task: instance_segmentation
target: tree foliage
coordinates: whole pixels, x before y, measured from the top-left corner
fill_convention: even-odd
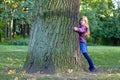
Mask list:
[[[0,6],[0,27],[4,27],[5,28],[1,28],[1,32],[2,31],[6,33],[9,33],[11,37],[11,34],[13,34],[13,25],[16,24],[15,28],[16,27],[18,27],[18,25],[28,23],[26,24],[30,24],[31,23],[32,11],[32,10],[34,6],[34,2],[31,0],[18,0],[20,1],[12,0],[4,0],[0,2],[1,3]],[[8,32],[6,32],[6,27],[8,30]],[[16,20],[17,20],[17,23],[13,21]]]
[[[120,32],[119,28],[120,24],[119,19],[120,21],[120,4],[119,0],[118,3],[117,1],[118,7],[117,9],[113,4],[112,0],[82,0],[81,3],[80,10],[81,12],[79,16],[85,15],[88,16],[89,19],[89,23],[91,31],[91,36],[89,40],[93,43],[102,44],[107,44],[112,43],[108,41],[111,40],[109,41],[113,40],[115,42],[120,42]],[[19,32],[19,25],[24,24],[26,23],[31,24],[32,21],[31,18],[36,16],[32,16],[32,13],[34,5],[34,1],[32,0],[18,0],[20,1],[12,0],[1,0],[0,3],[0,35],[1,33],[3,38],[4,37],[6,33],[6,27],[10,27],[11,26],[12,20],[17,20],[17,22],[12,22],[15,23],[16,25],[16,31]],[[54,9],[55,8],[47,5],[49,4],[47,4],[43,6],[45,7],[44,11],[43,11],[39,13],[42,14],[45,16],[49,16],[49,14],[52,14],[54,15],[55,14],[60,15],[61,12],[63,12],[64,12],[64,9],[62,9],[62,6],[57,6],[62,10],[59,12],[57,7]],[[52,3],[49,1],[51,5],[57,2],[55,1]],[[66,4],[66,6],[68,5],[70,4]],[[54,10],[54,14],[52,13]],[[66,14],[68,14],[67,12],[66,10]],[[65,2],[64,0],[63,3]],[[56,5],[58,4],[54,4]],[[36,14],[35,12],[34,14]]]
[[[120,10],[119,6],[116,10],[115,7],[113,4],[112,0],[90,0],[92,1],[87,0],[83,0],[81,4],[81,12],[80,16],[83,15],[84,15],[88,16],[89,20],[89,24],[91,29],[91,36],[92,40],[91,41],[95,43],[102,44],[119,44],[120,40],[120,21],[119,23],[120,19]],[[113,42],[118,42],[116,43],[112,43]],[[112,39],[112,42],[111,41]]]

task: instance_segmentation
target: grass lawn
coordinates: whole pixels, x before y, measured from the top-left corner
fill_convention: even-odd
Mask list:
[[[100,72],[93,73],[89,72],[83,72],[71,74],[61,74],[49,75],[31,74],[26,74],[22,69],[27,53],[28,47],[26,46],[22,46],[0,45],[0,80],[120,80],[120,47],[102,46],[89,46],[88,49],[89,54],[91,57],[95,65]],[[88,65],[85,59],[84,60],[85,63],[84,66],[87,70]]]
[[[111,69],[112,72],[117,72],[115,71],[120,72],[120,47],[116,47],[106,46],[89,46],[88,48],[89,54],[92,58],[94,62],[97,67],[103,68],[103,71],[105,69],[106,70]]]

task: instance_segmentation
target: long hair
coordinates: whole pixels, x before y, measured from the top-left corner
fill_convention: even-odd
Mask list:
[[[79,26],[80,24],[81,26],[80,21],[83,20],[85,21],[85,25],[87,28],[87,32],[84,34],[87,35],[89,38],[90,34],[90,31],[88,19],[86,16],[82,16],[84,17],[80,18],[79,22]]]

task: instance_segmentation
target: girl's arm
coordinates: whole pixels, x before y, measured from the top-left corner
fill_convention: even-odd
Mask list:
[[[81,33],[86,32],[86,28],[85,27],[77,28],[79,27],[74,27],[74,31],[79,32],[83,32]]]

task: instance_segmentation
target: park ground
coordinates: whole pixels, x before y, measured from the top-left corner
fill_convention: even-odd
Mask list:
[[[47,75],[43,74],[43,75],[37,73],[33,74],[28,74],[23,71],[22,68],[24,64],[27,53],[28,47],[26,46],[20,46],[4,45],[0,45],[0,80],[120,80],[120,47],[118,46],[88,46],[89,55],[90,55],[93,60],[95,65],[97,68],[97,72],[89,72],[87,69],[88,65],[85,59],[83,58],[85,64],[83,65],[85,69],[86,70],[81,72],[65,73],[59,73],[52,75]]]

